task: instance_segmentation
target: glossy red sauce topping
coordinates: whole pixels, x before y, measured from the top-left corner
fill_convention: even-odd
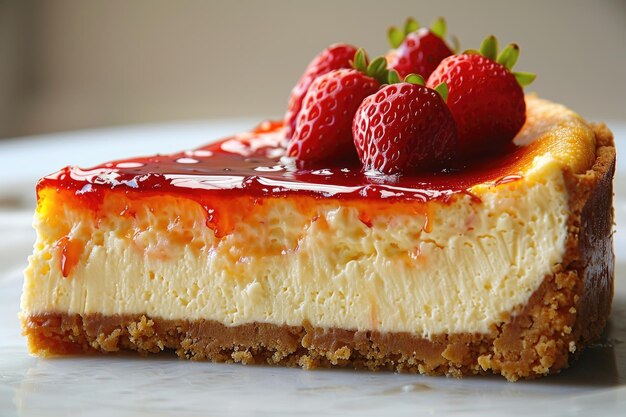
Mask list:
[[[279,197],[297,193],[316,197],[350,199],[381,199],[429,201],[434,199],[446,201],[453,194],[466,193],[473,186],[480,183],[499,184],[519,180],[529,159],[527,147],[512,146],[506,153],[471,162],[466,165],[439,172],[392,177],[374,173],[363,173],[358,161],[314,167],[298,167],[293,160],[285,157],[285,142],[281,123],[265,122],[252,132],[240,135],[193,150],[169,155],[160,155],[114,161],[87,169],[67,167],[41,180],[38,187],[52,186],[73,191],[84,200],[92,199],[96,205],[103,191],[114,190],[118,191],[182,195],[192,198],[205,198],[217,192],[221,196]]]

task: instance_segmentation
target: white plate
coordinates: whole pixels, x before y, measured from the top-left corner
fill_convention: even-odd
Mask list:
[[[17,318],[22,273],[35,236],[30,226],[32,211],[18,208],[33,205],[35,179],[68,163],[88,165],[112,158],[159,151],[164,152],[200,145],[209,138],[228,134],[253,125],[250,121],[234,121],[107,129],[0,143],[0,204],[9,202],[14,209],[0,209],[0,416],[145,416],[250,415],[261,416],[292,415],[443,415],[490,416],[503,415],[582,415],[623,416],[626,412],[626,236],[619,228],[616,237],[617,270],[614,306],[607,332],[601,341],[584,353],[574,365],[560,374],[537,380],[511,383],[494,376],[459,379],[339,370],[306,371],[273,367],[213,364],[182,361],[167,355],[145,358],[132,355],[44,360],[28,356]],[[626,169],[618,166],[615,206],[618,226],[626,221]],[[612,124],[619,142],[626,139],[626,124]]]

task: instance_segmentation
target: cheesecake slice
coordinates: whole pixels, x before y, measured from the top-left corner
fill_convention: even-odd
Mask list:
[[[30,351],[39,356],[132,350],[148,354],[170,349],[185,359],[281,364],[307,368],[341,366],[457,376],[492,372],[513,380],[559,372],[602,332],[609,314],[613,290],[612,197],[615,151],[611,133],[604,125],[588,125],[580,116],[560,105],[528,95],[526,123],[506,153],[486,157],[451,171],[390,177],[365,173],[354,163],[302,168],[285,156],[284,127],[266,122],[257,129],[190,152],[110,162],[90,169],[68,167],[41,179],[37,186],[36,241],[25,276],[20,315]]]

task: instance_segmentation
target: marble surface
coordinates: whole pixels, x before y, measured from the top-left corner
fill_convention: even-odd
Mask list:
[[[208,140],[252,126],[250,121],[229,120],[202,123],[107,129],[0,143],[0,261],[0,416],[174,416],[223,415],[241,416],[356,415],[434,415],[461,416],[532,415],[584,415],[621,416],[626,408],[626,234],[620,227],[626,220],[626,167],[618,163],[615,204],[617,229],[615,246],[617,258],[616,291],[612,315],[603,339],[586,351],[574,365],[560,374],[537,380],[511,383],[494,376],[459,379],[339,370],[304,371],[299,369],[186,362],[168,354],[144,358],[132,355],[76,357],[42,360],[28,355],[17,320],[22,273],[35,236],[30,226],[34,201],[34,184],[37,178],[67,163],[87,165],[118,157],[159,151],[164,152],[200,145]],[[626,124],[613,123],[612,127],[618,140],[626,140]]]

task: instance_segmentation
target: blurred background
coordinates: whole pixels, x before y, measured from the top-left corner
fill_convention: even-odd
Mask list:
[[[538,73],[538,79],[528,90],[568,105],[592,120],[626,120],[626,0],[580,1],[572,0],[458,1],[363,1],[341,0],[293,1],[281,0],[257,1],[77,0],[0,0],[0,138],[105,126],[180,120],[237,117],[282,117],[290,90],[307,64],[316,53],[331,43],[342,41],[366,47],[371,56],[386,52],[386,27],[401,24],[409,14],[427,26],[438,16],[447,17],[449,32],[459,36],[462,48],[477,47],[485,35],[495,33],[503,44],[516,40],[523,50],[516,69]]]

